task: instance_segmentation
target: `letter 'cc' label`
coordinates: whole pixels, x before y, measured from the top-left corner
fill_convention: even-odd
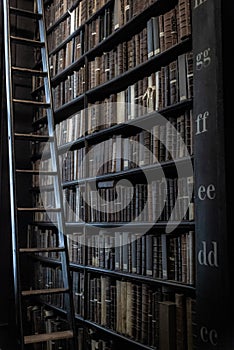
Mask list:
[[[214,329],[208,330],[208,328],[204,326],[200,329],[200,335],[203,342],[208,344],[209,343],[214,346],[217,346],[218,342],[218,335],[216,330]]]

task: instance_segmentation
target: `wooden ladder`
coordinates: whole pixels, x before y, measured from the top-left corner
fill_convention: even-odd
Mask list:
[[[65,222],[62,207],[62,194],[57,145],[54,127],[53,103],[50,82],[49,67],[43,4],[42,0],[36,0],[34,6],[34,10],[30,11],[12,7],[10,5],[9,0],[3,0],[4,18],[4,35],[7,111],[8,135],[9,157],[9,170],[12,238],[13,257],[14,287],[16,307],[16,318],[18,334],[18,341],[20,349],[23,350],[27,344],[33,344],[64,339],[71,339],[72,346],[72,350],[77,350],[77,342],[72,291],[71,286],[69,267],[68,253],[65,232]],[[44,334],[35,334],[29,335],[25,333],[24,320],[23,300],[26,298],[38,298],[42,295],[64,293],[65,303],[69,328],[68,330]],[[42,252],[59,252],[61,259],[61,265],[63,284],[63,288],[51,288],[35,290],[22,290],[22,274],[25,272],[20,263],[21,256],[27,254],[36,254]],[[48,248],[32,247],[34,248],[20,246],[21,238],[24,233],[19,223],[28,218],[29,225],[33,214],[39,212],[54,213],[56,216],[56,223],[58,235],[58,246]],[[18,204],[18,192],[24,190],[20,184],[22,184],[22,178],[41,174],[50,176],[53,180],[54,207],[33,207],[25,207]],[[18,166],[16,145],[21,141],[25,143],[48,142],[51,156],[51,171],[41,171],[33,169],[19,169]],[[15,132],[15,125],[20,122],[19,117],[20,105],[32,107],[32,110],[44,108],[46,111],[46,123],[49,134],[43,135],[39,135],[32,131],[28,132]],[[35,99],[20,99],[13,96],[15,90],[14,81],[14,76],[21,73],[21,76],[40,77],[44,83],[43,85],[45,101],[39,101]],[[28,46],[38,49],[41,55],[41,69],[35,69],[19,67],[12,65],[12,46],[24,47]],[[12,18],[31,18],[34,22],[38,24],[39,35],[39,39],[35,40],[11,35]],[[31,164],[30,156],[25,163]],[[29,196],[27,191],[24,196]]]

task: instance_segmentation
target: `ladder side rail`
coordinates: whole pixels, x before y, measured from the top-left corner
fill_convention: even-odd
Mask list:
[[[47,71],[47,77],[44,78],[44,83],[46,102],[50,103],[51,108],[47,109],[48,130],[49,136],[54,137],[54,142],[50,142],[50,148],[52,164],[52,170],[57,172],[57,176],[54,177],[54,187],[55,201],[56,207],[60,207],[62,209],[60,213],[57,214],[58,229],[59,239],[59,245],[65,247],[65,251],[61,254],[62,272],[63,279],[64,283],[64,287],[69,289],[69,293],[65,295],[68,315],[68,320],[70,321],[74,334],[74,346],[77,350],[77,342],[76,329],[74,308],[72,288],[71,279],[69,268],[69,261],[67,245],[67,239],[65,239],[65,222],[63,206],[62,195],[60,170],[58,167],[59,163],[57,147],[57,142],[54,125],[53,104],[53,99],[51,87],[51,83],[49,67],[48,52],[48,48],[47,46],[44,10],[42,0],[37,0],[38,12],[40,14],[42,14],[42,19],[39,20],[39,24],[40,40],[44,42],[45,44],[44,48],[41,48],[42,61],[42,65],[43,71]]]
[[[5,64],[6,93],[7,115],[8,143],[9,171],[10,195],[11,224],[12,236],[12,248],[13,268],[14,288],[15,304],[16,308],[15,312],[16,316],[16,326],[19,333],[20,344],[22,350],[24,349],[23,330],[22,313],[21,300],[20,277],[19,271],[18,236],[17,204],[16,197],[16,187],[15,164],[14,137],[13,105],[12,100],[13,99],[12,92],[12,85],[11,62],[11,54],[10,31],[9,0],[3,0],[4,26],[4,42]]]

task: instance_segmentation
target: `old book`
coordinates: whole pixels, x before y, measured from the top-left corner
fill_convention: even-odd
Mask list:
[[[151,18],[149,21],[148,19],[147,26],[147,41],[148,51],[147,49],[148,53],[147,54],[148,58],[151,58],[154,54],[153,37],[153,24]]]
[[[193,54],[194,53],[190,52],[186,54],[186,64],[187,80],[187,84],[188,98],[192,98],[193,96]]]
[[[159,17],[152,17],[152,21],[153,33],[153,47],[154,55],[157,55],[161,51],[160,47],[160,43],[159,22]]]
[[[106,306],[107,294],[106,281],[106,277],[101,276],[101,321],[101,325],[106,325],[107,319],[107,313]]]
[[[123,246],[121,247],[123,252],[123,271],[125,272],[129,272],[129,267],[128,250],[129,234],[128,232],[124,232],[123,235]]]
[[[182,294],[175,293],[176,313],[176,350],[185,350],[187,349],[186,338],[186,311],[185,296]]]
[[[187,82],[187,78],[186,59],[186,54],[183,54],[178,56],[178,62],[179,80],[179,97],[180,101],[182,101],[188,98],[188,91],[187,87],[188,87]]]
[[[122,299],[121,296],[121,281],[117,280],[116,283],[116,307],[117,305],[116,314],[116,331],[122,333],[122,316],[123,318],[122,312],[123,310],[121,306]]]
[[[190,0],[179,0],[178,3],[178,16],[177,14],[178,21],[178,25],[179,39],[182,40],[189,36],[191,33],[191,15]]]
[[[178,101],[178,70],[177,61],[174,61],[169,64],[169,75],[170,95],[170,103],[171,105],[177,103]]]
[[[151,235],[146,235],[146,275],[148,276],[152,276],[153,272],[153,255],[152,257],[153,251],[153,244],[152,240],[153,236]]]
[[[176,340],[175,342],[176,336],[176,305],[174,302],[168,301],[162,301],[164,302],[159,302],[159,348],[165,350],[176,350]]]
[[[120,28],[121,25],[122,27],[121,11],[121,1],[119,0],[115,0],[114,5],[114,18],[113,20],[114,30],[116,30]]]
[[[194,349],[193,332],[193,309],[194,301],[191,297],[187,297],[186,300],[186,321],[187,339],[187,348],[188,350],[192,350]]]
[[[165,51],[165,40],[164,23],[164,15],[160,15],[158,18],[159,22],[159,34],[160,44],[160,48],[161,52]]]
[[[131,271],[132,273],[136,273],[137,271],[137,236],[138,238],[137,234],[134,234],[134,238],[132,238],[131,245]]]
[[[141,312],[142,316],[141,327],[141,341],[143,344],[147,344],[148,336],[147,328],[148,324],[148,287],[146,284],[142,284],[142,308]]]
[[[162,278],[164,279],[168,279],[169,277],[169,256],[168,258],[169,250],[169,244],[168,239],[169,241],[168,235],[165,234],[161,236],[162,254]]]
[[[130,337],[132,337],[132,321],[133,323],[132,315],[132,311],[133,303],[132,299],[133,299],[132,287],[132,283],[130,282],[126,282],[127,284],[126,289],[127,287],[126,304],[127,315],[126,320],[126,334]]]

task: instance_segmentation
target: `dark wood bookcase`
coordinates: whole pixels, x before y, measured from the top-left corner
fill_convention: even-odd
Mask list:
[[[108,140],[114,139],[109,144],[112,151],[115,140],[120,136],[123,140],[134,136],[148,124],[152,130],[157,123],[158,112],[169,121],[173,120],[178,128],[180,116],[192,113],[193,151],[189,156],[166,157],[158,163],[143,162],[141,167],[116,166],[117,160],[112,161],[112,171],[105,170],[95,175],[95,168],[90,170],[88,161],[84,164],[83,174],[76,178],[63,176],[62,187],[67,200],[81,196],[81,191],[85,192],[81,220],[67,220],[66,225],[70,258],[70,267],[74,290],[74,300],[78,328],[93,332],[91,338],[96,341],[95,346],[103,339],[108,343],[103,349],[114,350],[124,345],[130,349],[189,350],[230,349],[234,346],[231,337],[233,326],[226,318],[233,311],[232,298],[233,284],[231,216],[231,207],[233,190],[230,166],[232,161],[230,151],[232,146],[231,93],[224,83],[224,78],[229,78],[229,43],[224,40],[230,31],[233,6],[221,0],[191,0],[191,32],[180,40],[160,52],[148,57],[110,78],[95,86],[91,86],[92,62],[127,42],[146,28],[150,19],[167,14],[178,5],[179,0],[164,0],[148,1],[136,15],[129,19],[126,14],[134,1],[103,1],[103,5],[79,21],[80,25],[70,32],[71,18],[84,0],[70,2],[66,10],[59,12],[59,2],[54,0],[56,16],[47,25],[47,35],[51,68],[51,85],[54,91],[55,123],[57,128],[72,116],[77,115],[84,120],[84,134],[67,142],[59,142],[58,152],[61,158],[69,151],[83,157],[88,155],[90,149]],[[195,215],[191,218],[188,214],[178,223],[174,220],[168,224],[168,219],[131,221],[129,211],[120,221],[107,216],[102,217],[89,207],[89,197],[94,185],[109,196],[117,181],[128,180],[135,185],[144,183],[145,179],[142,172],[151,176],[162,171],[167,179],[174,179],[178,176],[177,168],[186,167],[190,161],[194,171],[194,191],[192,200],[195,204]],[[116,96],[175,61],[191,51],[193,55],[193,94],[180,99],[179,90],[177,101],[166,103],[159,109],[148,112],[147,108],[135,118],[119,123],[115,120],[99,128],[94,125],[89,128],[90,118],[88,110],[99,103],[111,102],[110,97]],[[116,3],[123,3],[125,19],[119,26],[106,27],[106,32],[93,46],[90,39],[97,34],[93,23],[107,22],[112,13],[116,25]],[[33,264],[48,274],[49,269],[57,269],[62,264],[55,256],[42,254],[32,257]],[[43,220],[32,223],[40,233],[52,236],[56,229],[53,223]],[[106,248],[102,239],[107,236],[128,242],[121,250]],[[45,298],[40,302],[60,315],[65,314],[61,300],[50,300]],[[191,250],[191,261],[186,260],[186,275],[191,268],[190,279],[182,280],[182,249]],[[148,248],[155,241],[159,272],[147,272],[147,265],[153,258],[153,251]],[[141,232],[146,232],[139,245],[133,246],[124,238],[124,234],[141,236]],[[171,278],[170,263],[178,254],[180,263],[176,278]],[[46,118],[42,115],[32,121],[34,132],[42,130]],[[79,79],[82,87],[73,98],[68,98],[65,91],[72,90]],[[64,33],[49,42],[51,36],[62,24]],[[40,96],[41,87],[37,80],[32,92],[33,96]],[[75,160],[63,158],[72,173]],[[135,271],[133,261],[138,252],[141,263]],[[41,158],[40,152],[34,151],[31,161],[36,162]],[[45,14],[53,4],[53,0],[45,0]],[[89,245],[97,239],[101,242],[96,250]],[[129,307],[135,310],[130,316],[123,311]],[[118,303],[108,307],[108,297]],[[122,268],[118,267],[118,258],[122,253]],[[91,340],[84,332],[83,344]],[[35,185],[31,192],[36,196],[39,190]],[[63,94],[63,101],[59,101],[58,94]],[[142,186],[137,195],[144,195]],[[128,321],[132,325],[131,331],[126,325]],[[189,178],[192,174],[188,171],[184,177]],[[150,323],[151,311],[155,322]],[[55,67],[61,60],[63,67]],[[68,45],[74,48],[68,54]],[[176,72],[179,81],[179,63]],[[172,343],[168,342],[169,338],[177,339]],[[69,59],[70,63],[66,65],[62,62]],[[143,317],[143,313],[148,313],[147,320]],[[77,81],[71,82],[76,73]],[[121,314],[126,321],[121,323]],[[58,44],[53,46],[53,41],[57,40]],[[78,42],[79,52],[75,54]],[[109,256],[105,258],[105,248]],[[165,329],[160,328],[160,323],[164,325]]]
[[[69,254],[75,249],[72,245],[79,244],[79,239],[84,240],[78,262],[72,255],[70,267],[73,278],[75,307],[77,307],[77,322],[81,327],[94,330],[99,338],[106,337],[113,340],[113,349],[124,344],[133,349],[167,348],[172,349],[179,347],[189,349],[195,348],[196,331],[195,308],[196,285],[195,280],[195,246],[192,242],[191,260],[186,269],[192,269],[190,279],[181,276],[173,279],[169,265],[169,244],[185,245],[181,249],[189,249],[188,237],[191,232],[190,239],[195,241],[196,237],[194,217],[190,218],[185,216],[181,222],[168,223],[166,218],[153,222],[148,217],[138,222],[133,222],[126,216],[112,218],[100,216],[89,208],[89,194],[96,183],[103,190],[111,191],[116,182],[127,179],[137,184],[144,180],[142,171],[152,178],[161,168],[167,178],[175,178],[177,169],[195,161],[193,151],[191,156],[166,158],[159,164],[143,162],[143,167],[117,167],[117,158],[113,172],[107,169],[98,174],[94,174],[96,169],[90,169],[87,161],[82,175],[78,179],[68,178],[63,179],[62,186],[67,196],[72,195],[72,189],[81,188],[85,191],[85,202],[83,215],[80,221],[68,220],[66,226],[69,239]],[[145,54],[149,56],[141,59],[140,63],[135,63],[103,81],[95,86],[91,86],[92,72],[92,61],[128,42],[136,35],[144,31],[149,35],[148,23],[152,17],[162,17],[177,6],[177,1],[163,1],[159,0],[142,4],[137,14],[109,32],[92,46],[90,36],[97,35],[97,30],[93,32],[92,24],[102,19],[106,21],[111,12],[115,16],[116,4],[125,4],[123,14],[130,9],[134,2],[108,1],[86,18],[72,33],[62,37],[56,46],[49,38],[57,28],[70,18],[79,6],[80,1],[75,2],[70,8],[48,25],[47,35],[48,45],[52,48],[50,52],[51,72],[51,84],[54,90],[55,114],[55,124],[63,123],[66,119],[75,114],[84,112],[85,133],[76,139],[59,145],[59,153],[61,157],[68,149],[72,152],[85,150],[83,156],[100,143],[111,139],[132,137],[147,124],[152,128],[157,125],[157,111],[167,120],[176,120],[182,115],[193,108],[193,96],[188,94],[182,97],[178,94],[174,102],[165,102],[159,110],[146,109],[136,117],[119,123],[115,119],[106,126],[89,128],[89,120],[88,109],[97,102],[101,102],[113,95],[118,94],[161,69],[168,66],[179,57],[192,51],[192,36],[190,32],[177,42],[169,44],[159,52],[151,55],[147,46]],[[136,235],[141,236],[141,232],[146,232],[143,238],[138,239],[138,248],[129,244],[114,250],[114,262],[103,257],[106,247],[99,246],[92,250],[92,240],[99,239],[110,235],[116,239],[126,240],[125,236]],[[77,71],[83,79],[82,90],[70,99],[63,95],[63,101],[58,104],[58,94],[65,93],[68,85],[62,83],[72,78]],[[160,245],[156,254],[161,254],[160,272],[153,272],[146,270],[152,256],[152,241]],[[52,267],[59,267],[60,261],[47,256],[36,256],[37,264]],[[67,58],[70,42],[73,49],[71,56],[75,55],[75,41],[82,40],[79,58],[70,59],[69,66],[63,63]],[[138,249],[140,264],[133,270],[129,249],[136,254]],[[108,296],[115,300],[115,316],[107,306],[102,309]],[[133,300],[130,308],[136,308],[136,326],[133,314],[124,313],[123,308],[129,309],[129,299]],[[45,222],[35,223],[42,231],[48,229],[53,230],[53,225]],[[40,128],[45,121],[43,116],[34,121],[34,129]],[[61,305],[43,301],[62,314]],[[167,224],[169,229],[178,224],[174,234],[166,234]],[[122,267],[118,267],[119,254],[123,256]],[[50,0],[45,5],[45,12],[53,4]],[[40,92],[40,84],[35,87],[34,95]],[[78,237],[78,242],[71,241],[72,234]],[[34,153],[33,160],[40,159],[40,154]],[[192,14],[187,12],[186,21],[191,20]],[[164,311],[159,315],[160,301]],[[120,324],[125,317],[129,319],[125,324]],[[151,311],[155,321],[149,321]],[[155,310],[148,308],[152,301]],[[174,339],[175,334],[177,340],[167,342],[168,338]],[[191,172],[187,171],[184,176],[192,176]],[[147,312],[147,317],[143,319],[142,312]],[[172,13],[168,23],[172,25]],[[131,323],[132,329],[128,329],[127,323]],[[163,325],[160,330],[159,316]],[[149,88],[146,83],[143,93]],[[177,8],[177,19],[179,22],[179,12]],[[175,77],[178,85],[179,76]],[[175,311],[177,320],[177,327],[175,321]],[[57,67],[62,61],[62,67]]]

